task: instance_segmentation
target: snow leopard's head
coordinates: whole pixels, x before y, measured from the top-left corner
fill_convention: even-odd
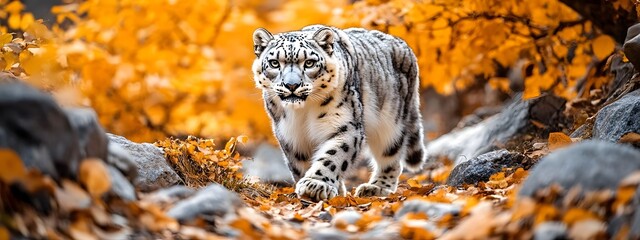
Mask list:
[[[301,31],[286,32],[274,35],[262,28],[256,30],[253,35],[254,50],[257,57],[254,61],[252,68],[254,75],[254,79],[258,88],[262,89],[266,97],[281,103],[284,108],[302,108],[309,101],[321,102],[339,84],[336,79],[337,65],[337,60],[334,55],[334,44],[336,33],[330,27],[318,27],[306,28]]]

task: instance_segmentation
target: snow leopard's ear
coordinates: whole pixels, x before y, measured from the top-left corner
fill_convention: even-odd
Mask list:
[[[330,56],[332,55],[333,51],[333,47],[335,39],[335,33],[332,29],[327,27],[323,27],[315,32],[312,37],[312,39],[316,41],[321,48]]]
[[[263,28],[259,28],[254,31],[253,35],[254,51],[254,52],[258,58],[265,49],[270,41],[273,40],[273,36],[270,32]]]

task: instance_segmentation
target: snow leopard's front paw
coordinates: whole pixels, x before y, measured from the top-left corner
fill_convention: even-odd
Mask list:
[[[297,182],[295,191],[299,198],[308,198],[313,201],[317,202],[321,200],[327,200],[334,197],[338,196],[338,188],[331,184],[320,180],[307,177],[303,177]]]
[[[357,197],[361,197],[382,196],[387,196],[392,193],[393,193],[393,191],[387,188],[380,187],[380,186],[368,183],[363,183],[356,188],[355,195]]]

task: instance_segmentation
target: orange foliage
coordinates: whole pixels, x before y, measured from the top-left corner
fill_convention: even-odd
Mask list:
[[[385,1],[358,1],[347,9],[335,20],[338,26],[360,26],[377,29],[399,36],[406,40],[416,53],[419,61],[422,87],[433,87],[440,93],[449,94],[480,82],[488,82],[491,86],[503,90],[508,90],[509,81],[501,70],[507,68],[518,68],[522,73],[520,77],[524,78],[525,98],[537,97],[542,91],[550,91],[568,98],[576,97],[575,86],[579,79],[589,76],[589,71],[596,62],[604,59],[614,51],[615,43],[611,37],[599,33],[589,21],[582,20],[578,14],[557,0],[527,1],[503,0],[417,1],[397,0]]]
[[[157,146],[162,148],[169,162],[178,172],[188,186],[199,187],[205,186],[211,182],[216,182],[230,189],[235,190],[247,184],[240,171],[242,167],[242,160],[236,150],[238,143],[244,144],[248,140],[246,136],[231,137],[223,149],[215,149],[215,145],[213,139],[200,139],[189,135],[186,140],[172,139],[166,139],[155,143]]]
[[[274,32],[294,30],[310,24],[329,24],[340,27],[362,27],[381,30],[405,39],[418,55],[422,86],[435,88],[440,93],[449,94],[473,85],[486,84],[508,92],[510,81],[504,69],[516,69],[522,79],[526,98],[534,97],[547,90],[570,99],[578,94],[574,86],[583,79],[596,79],[594,67],[614,51],[615,43],[611,37],[601,34],[587,21],[557,0],[528,1],[506,0],[415,1],[411,0],[365,0],[350,4],[345,0],[318,1],[290,0],[269,1],[241,0],[236,1],[206,0],[177,1],[173,0],[150,1],[138,0],[87,0],[52,8],[58,23],[66,23],[64,28],[55,25],[50,31],[25,10],[20,1],[0,0],[0,17],[7,19],[7,26],[0,26],[0,42],[3,47],[0,67],[26,79],[35,85],[64,92],[77,92],[67,102],[93,107],[97,112],[101,123],[111,132],[126,136],[135,141],[151,141],[169,135],[190,135],[224,138],[238,134],[250,135],[259,140],[271,135],[270,125],[262,106],[260,93],[253,85],[250,65],[254,58],[251,35],[255,28],[264,27]],[[634,8],[631,4],[618,5],[622,8]],[[22,36],[7,32],[26,32]],[[585,84],[596,88],[602,84]]]

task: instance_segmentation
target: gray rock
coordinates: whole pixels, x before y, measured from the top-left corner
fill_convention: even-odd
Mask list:
[[[568,228],[564,223],[560,222],[545,222],[538,225],[534,230],[534,235],[533,240],[547,240],[564,239],[568,239]]]
[[[279,183],[287,185],[293,184],[293,178],[288,168],[285,163],[281,150],[266,143],[259,145],[254,154],[253,159],[243,161],[244,176],[249,177],[254,176],[259,178],[264,182]]]
[[[182,185],[175,185],[177,186],[172,186],[168,188],[160,189],[149,194],[146,198],[153,202],[160,203],[167,203],[176,201],[193,195],[196,191],[195,189]]]
[[[623,213],[615,216],[607,221],[608,224],[607,229],[607,234],[610,236],[614,236],[621,235],[622,231],[625,227],[629,227],[628,231],[626,236],[621,236],[625,239],[640,239],[640,185],[638,185],[635,192],[634,196],[629,204],[624,211],[617,211]]]
[[[447,180],[447,184],[451,186],[460,186],[464,184],[475,184],[479,182],[488,181],[491,175],[503,171],[503,169],[509,169],[514,170],[519,167],[527,169],[533,164],[528,161],[527,157],[519,153],[512,152],[502,149],[485,153],[467,161],[461,163],[454,167]]]
[[[622,229],[623,226],[630,227],[627,225],[631,222],[630,215],[628,214],[624,214],[620,215],[616,215],[607,220],[606,232],[608,236],[614,236],[621,233],[618,232]]]
[[[612,143],[604,141],[591,140],[587,140],[556,151],[551,153],[542,159],[530,170],[530,174],[523,184],[521,189],[517,195],[531,197],[539,190],[544,189],[555,183],[559,184],[563,189],[567,190],[575,186],[581,186],[582,191],[587,191],[607,189],[616,190],[620,181],[632,172],[640,170],[640,151],[625,145]]]
[[[637,207],[633,217],[633,219],[631,223],[631,227],[629,235],[630,239],[639,239],[640,237],[640,210],[636,210],[638,209]]]
[[[625,55],[629,60],[636,68],[640,67],[640,37],[638,37],[640,32],[640,24],[636,24],[630,27],[629,26],[627,33],[625,41],[623,48]]]
[[[618,98],[622,95],[629,92],[624,86],[628,83],[633,82],[633,75],[635,71],[634,65],[629,62],[624,62],[623,56],[619,55],[613,55],[611,59],[611,64],[610,71],[614,76],[613,80],[610,84],[608,88],[608,92],[606,98],[608,102]]]
[[[176,219],[182,222],[190,221],[198,217],[205,219],[211,219],[214,217],[224,217],[230,214],[235,215],[235,210],[243,205],[242,200],[234,193],[220,185],[216,184],[212,184],[199,190],[192,196],[176,203],[174,206],[167,211],[167,215]]]
[[[117,196],[124,200],[132,201],[137,199],[135,190],[133,186],[125,176],[116,168],[110,165],[106,165],[111,179],[111,192]]]
[[[152,191],[157,189],[175,185],[181,181],[180,177],[177,174],[171,167],[165,158],[162,150],[154,145],[147,143],[135,143],[130,141],[123,137],[111,134],[107,134],[110,142],[109,144],[115,144],[127,151],[128,155],[131,155],[133,161],[137,167],[138,175],[134,183],[139,190],[144,191]]]
[[[402,239],[398,231],[399,230],[392,225],[396,224],[397,226],[397,222],[386,220],[381,220],[374,225],[371,229],[359,235],[356,239]],[[436,233],[440,231],[433,223],[429,222],[423,221],[421,225],[417,226],[423,228],[429,231],[429,232]]]
[[[617,142],[624,134],[632,132],[640,133],[640,89],[638,89],[625,95],[618,100],[602,108],[597,114],[593,129],[593,138],[605,140],[612,142]]]
[[[321,229],[313,230],[309,232],[310,238],[314,240],[347,240],[349,235],[348,233],[334,228],[323,228]]]
[[[98,122],[94,111],[87,108],[76,108],[62,109],[49,94],[37,90],[25,84],[18,79],[8,74],[1,74],[0,79],[0,147],[9,148],[17,152],[26,166],[31,168],[35,168],[55,179],[62,177],[75,178],[80,161],[87,158],[98,158],[103,160],[107,159],[107,138],[102,128]]]
[[[351,210],[345,210],[339,212],[335,214],[332,221],[332,225],[334,225],[338,223],[349,224],[354,224],[363,217],[362,216],[359,212],[358,212]]]
[[[321,212],[318,216],[319,219],[326,221],[330,221],[334,218],[333,217],[329,212],[325,211]]]
[[[4,73],[0,80],[0,148],[8,148],[14,150],[21,158],[25,166],[38,169],[42,172],[55,178],[62,177],[68,177],[75,178],[81,157],[81,153],[78,144],[78,137],[64,112],[55,102],[51,96],[35,89]]]
[[[404,202],[404,203],[400,210],[395,214],[395,218],[399,219],[408,213],[412,212],[417,213],[421,212],[426,214],[429,218],[429,220],[436,221],[446,215],[457,216],[463,208],[460,205],[443,203],[432,202],[421,200],[409,200]]]
[[[112,166],[113,166],[123,173],[130,181],[134,182],[137,176],[138,176],[138,172],[136,164],[132,155],[118,144],[110,143],[108,145],[108,152],[107,163]]]
[[[572,132],[570,135],[571,138],[581,138],[586,139],[590,138],[592,129],[590,128],[589,124],[583,124]]]
[[[97,120],[97,116],[94,110],[89,108],[66,108],[64,111],[68,118],[78,137],[81,156],[81,158],[94,157],[104,160],[107,159],[108,139],[105,132]]]
[[[562,113],[566,100],[552,95],[544,95],[537,98],[523,101],[520,94],[514,98],[513,102],[505,107],[502,112],[490,117],[475,125],[455,130],[432,141],[428,144],[426,150],[428,159],[435,159],[442,156],[457,160],[454,162],[458,164],[482,154],[496,149],[498,145],[503,144],[523,133],[529,132],[535,129],[531,122],[533,120],[545,124],[549,128],[546,130],[553,130],[558,124],[562,122]]]

